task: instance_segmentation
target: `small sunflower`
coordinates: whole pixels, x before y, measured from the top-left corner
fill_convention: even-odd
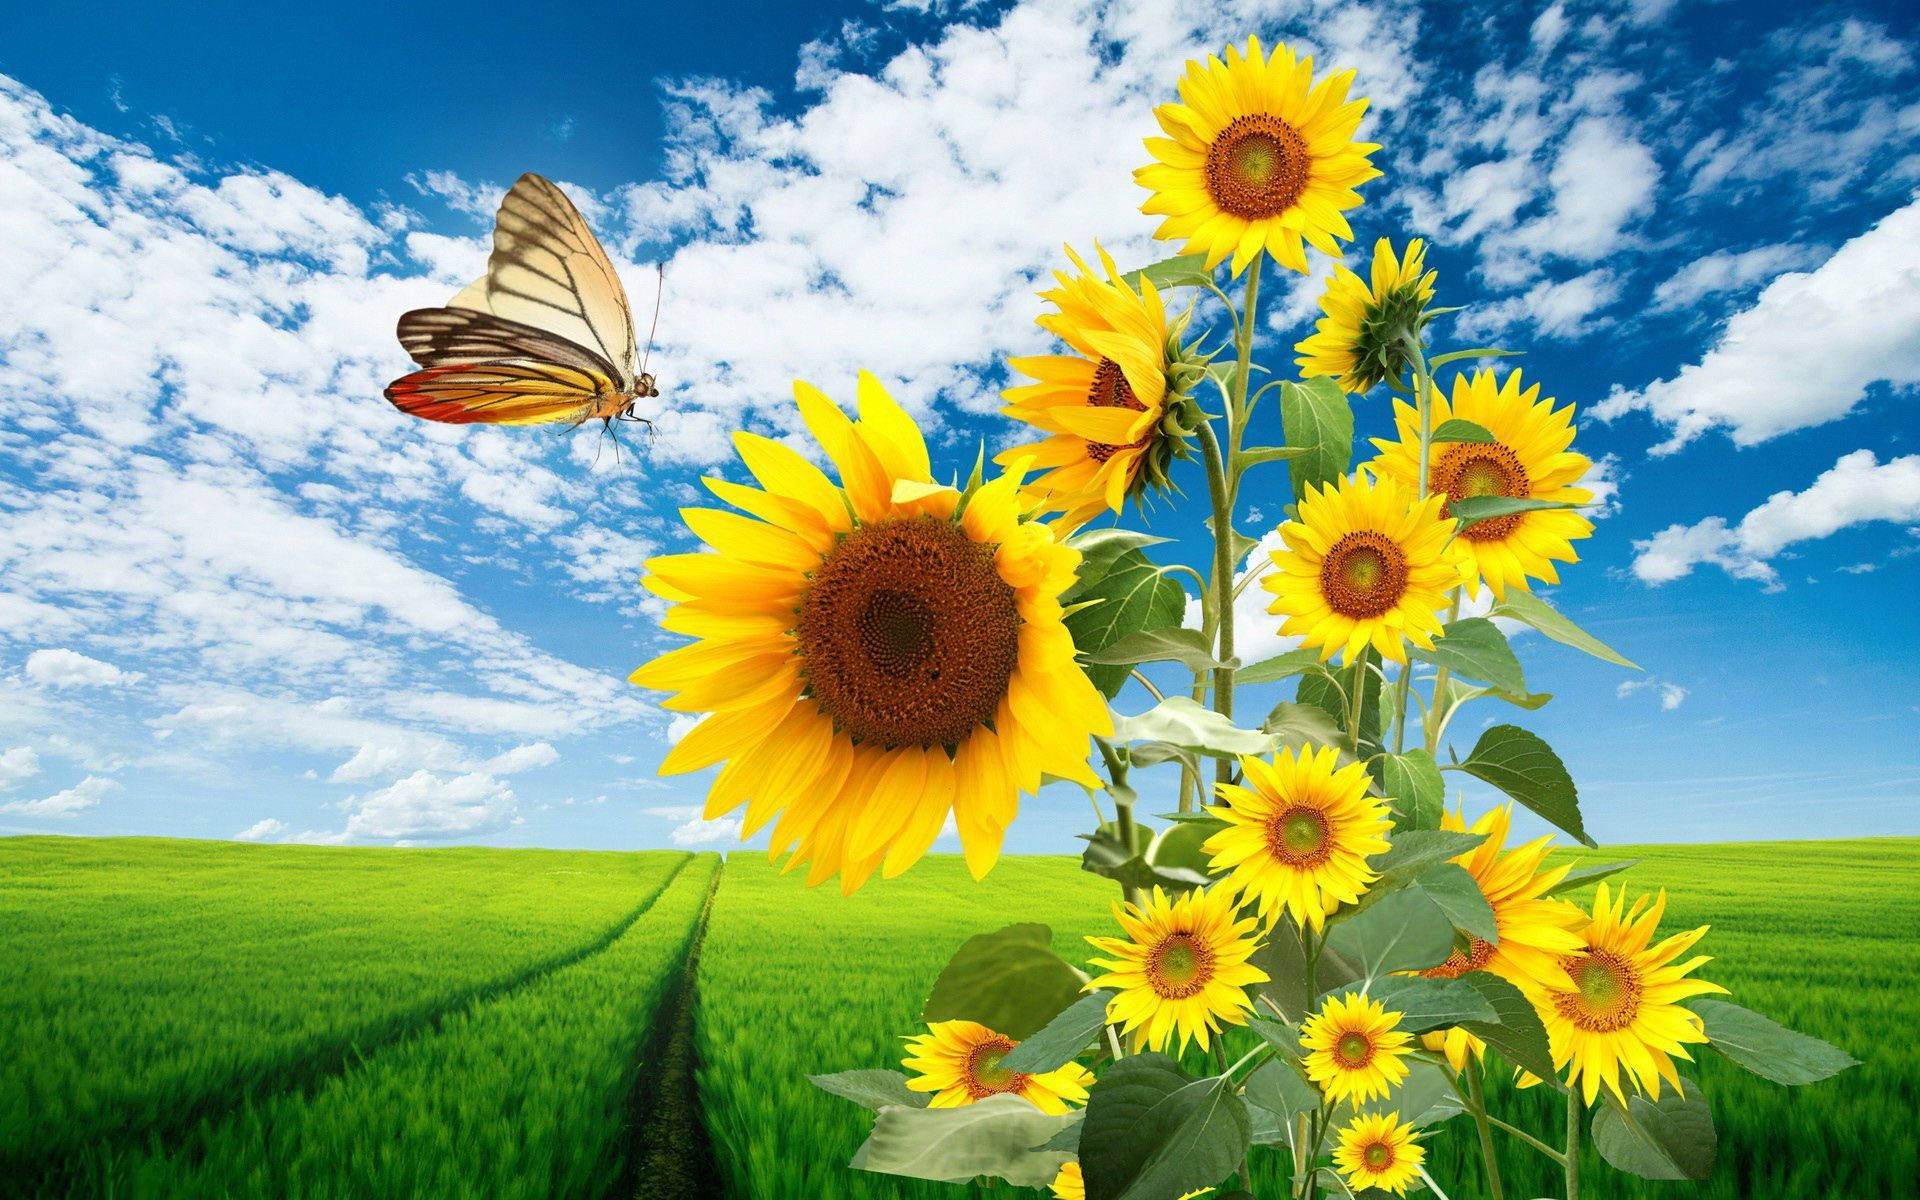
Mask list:
[[[1409,242],[1403,258],[1396,258],[1388,238],[1376,242],[1370,284],[1345,266],[1337,263],[1319,303],[1326,315],[1317,322],[1317,331],[1296,345],[1301,378],[1334,377],[1346,393],[1364,393],[1383,381],[1399,381],[1410,367],[1402,337],[1418,335],[1429,319],[1424,310],[1432,299],[1437,272],[1424,270],[1424,243],[1418,238]]]
[[[1523,389],[1517,368],[1499,382],[1491,369],[1454,379],[1451,403],[1433,390],[1431,419],[1435,427],[1455,418],[1479,424],[1496,439],[1490,443],[1435,443],[1430,447],[1429,488],[1450,502],[1468,497],[1501,496],[1578,504],[1591,502],[1592,492],[1576,486],[1593,464],[1569,448],[1574,438],[1571,404],[1555,411],[1553,399],[1539,400],[1539,384]],[[1466,529],[1457,540],[1465,552],[1468,594],[1476,596],[1483,579],[1498,600],[1509,587],[1529,590],[1528,578],[1558,583],[1554,561],[1577,562],[1571,542],[1591,535],[1593,523],[1574,509],[1539,509],[1481,521]],[[1370,465],[1375,474],[1417,487],[1420,420],[1414,406],[1395,401],[1398,441],[1372,440],[1379,454]]]
[[[1246,961],[1258,946],[1252,935],[1257,917],[1236,921],[1235,899],[1227,889],[1192,890],[1172,900],[1157,886],[1143,904],[1115,904],[1114,913],[1127,938],[1088,937],[1090,944],[1112,958],[1092,961],[1108,972],[1087,984],[1087,991],[1110,987],[1118,992],[1108,1006],[1108,1020],[1132,1035],[1136,1044],[1163,1051],[1177,1031],[1182,1050],[1193,1040],[1204,1050],[1221,1022],[1241,1025],[1252,1006],[1246,987],[1269,980],[1267,974]]]
[[[1405,663],[1405,641],[1429,650],[1440,629],[1448,593],[1462,581],[1462,561],[1439,495],[1416,502],[1411,489],[1391,478],[1376,479],[1363,471],[1322,488],[1308,486],[1297,508],[1297,517],[1278,527],[1285,547],[1272,554],[1272,568],[1261,577],[1261,585],[1276,597],[1267,611],[1284,617],[1280,632],[1300,637],[1326,659],[1344,649],[1349,659],[1371,643],[1384,659]]]
[[[1379,1188],[1402,1195],[1418,1176],[1425,1156],[1424,1148],[1415,1142],[1413,1127],[1399,1120],[1399,1113],[1365,1114],[1356,1117],[1341,1130],[1333,1154],[1334,1162],[1354,1191]]]
[[[1086,1102],[1093,1076],[1084,1066],[1073,1062],[1051,1072],[1028,1074],[1009,1071],[999,1064],[1017,1043],[976,1022],[961,1020],[929,1023],[927,1034],[910,1037],[903,1065],[913,1076],[906,1085],[912,1090],[935,1093],[928,1104],[933,1108],[961,1107],[997,1094],[1012,1094],[1024,1098],[1044,1112],[1057,1115]]]
[[[1402,1013],[1386,1011],[1384,1004],[1356,991],[1324,999],[1319,1010],[1303,1021],[1301,1037],[1306,1073],[1332,1103],[1350,1099],[1356,1106],[1386,1095],[1410,1073],[1404,1060],[1410,1052],[1411,1035],[1396,1028]]]
[[[1005,467],[1027,460],[1040,474],[1027,485],[1049,511],[1063,511],[1065,527],[1074,528],[1104,511],[1119,512],[1127,496],[1170,487],[1171,460],[1186,453],[1184,439],[1197,415],[1186,412],[1184,392],[1204,370],[1205,363],[1188,362],[1179,343],[1179,321],[1170,326],[1162,299],[1152,283],[1143,279],[1137,292],[1122,278],[1110,256],[1099,250],[1106,278],[1097,277],[1069,246],[1067,253],[1080,274],[1056,273],[1059,286],[1040,295],[1058,310],[1038,316],[1037,323],[1066,343],[1076,354],[1010,358],[1008,366],[1038,382],[1007,389],[1005,414],[1050,435],[1045,440],[1003,451],[994,460]]]
[[[1189,62],[1178,87],[1181,102],[1158,106],[1154,114],[1166,137],[1146,139],[1146,147],[1157,161],[1135,170],[1135,180],[1152,192],[1141,211],[1166,217],[1154,236],[1184,241],[1184,252],[1205,254],[1209,271],[1230,256],[1236,276],[1264,251],[1284,267],[1307,272],[1303,241],[1336,258],[1342,253],[1335,239],[1352,240],[1352,232],[1341,212],[1362,202],[1354,188],[1380,175],[1367,158],[1378,146],[1353,140],[1368,101],[1346,99],[1354,74],[1346,69],[1315,85],[1311,57],[1300,61],[1285,44],[1266,55],[1258,38],[1249,38],[1245,53],[1230,45],[1224,56]]]
[[[1077,1160],[1065,1163],[1050,1186],[1051,1193],[1056,1200],[1085,1200],[1086,1194],[1082,1170]],[[1210,1193],[1214,1190],[1210,1187],[1193,1190],[1183,1194],[1178,1200],[1192,1200]]]
[[[1580,931],[1581,947],[1561,961],[1569,979],[1567,985],[1524,986],[1545,1024],[1556,1068],[1568,1069],[1568,1084],[1578,1087],[1590,1105],[1603,1085],[1624,1102],[1620,1079],[1623,1072],[1648,1096],[1658,1096],[1662,1078],[1680,1090],[1673,1057],[1692,1061],[1685,1045],[1708,1042],[1700,1017],[1681,1005],[1690,997],[1727,990],[1688,974],[1711,959],[1702,955],[1677,963],[1708,930],[1704,926],[1651,943],[1666,902],[1664,890],[1655,898],[1643,895],[1627,910],[1624,888],[1615,899],[1604,881],[1598,887],[1589,923]]]
[[[926,447],[918,429],[871,375],[861,373],[858,422],[809,385],[795,385],[801,416],[840,471],[838,484],[784,444],[741,432],[733,440],[764,490],[710,479],[707,486],[746,514],[692,507],[681,511],[691,530],[716,551],[650,559],[645,586],[671,602],[663,628],[698,639],[634,671],[634,683],[679,693],[661,706],[676,712],[712,712],[673,747],[658,770],[667,776],[723,763],[709,790],[705,814],[711,819],[746,804],[743,836],[774,820],[769,856],[790,852],[787,869],[811,863],[810,885],[839,873],[843,890],[854,891],[877,869],[893,878],[922,857],[952,815],[975,878],[991,868],[1022,791],[1035,792],[1044,773],[1098,785],[1086,761],[1089,735],[1111,732],[1106,705],[1076,662],[1058,596],[1074,582],[1080,555],[1023,514],[1019,474],[1002,475],[967,495],[932,482]]]
[[[1341,767],[1336,747],[1280,751],[1270,764],[1250,755],[1239,760],[1248,787],[1220,783],[1215,790],[1226,803],[1206,810],[1229,825],[1208,838],[1203,847],[1214,873],[1228,872],[1222,886],[1258,903],[1264,920],[1270,927],[1285,910],[1299,926],[1320,929],[1325,919],[1342,905],[1355,903],[1378,874],[1367,865],[1368,856],[1386,851],[1391,820],[1387,802],[1367,795],[1369,776],[1362,762]]]

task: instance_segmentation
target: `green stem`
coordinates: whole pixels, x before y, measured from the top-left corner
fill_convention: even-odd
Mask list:
[[[1427,728],[1426,747],[1430,754],[1437,758],[1439,743],[1444,733],[1446,722],[1451,714],[1451,706],[1447,701],[1447,693],[1451,670],[1442,665],[1437,670],[1433,685],[1432,700],[1423,723]],[[1457,620],[1461,604],[1461,594],[1459,589],[1454,589],[1446,623]]]
[[[1468,1062],[1467,1070],[1470,1104],[1475,1120],[1488,1183],[1490,1200],[1504,1200],[1504,1190],[1496,1159],[1496,1154],[1486,1107],[1479,1063]]]
[[[1565,1200],[1579,1200],[1579,1182],[1578,1175],[1583,1111],[1577,1092],[1570,1090],[1567,1097],[1566,1143],[1562,1159],[1567,1196]]]
[[[1562,1153],[1533,1135],[1501,1119],[1488,1114],[1487,1119],[1490,1124],[1521,1140],[1552,1160],[1564,1167],[1565,1159]]]
[[[1202,445],[1213,515],[1214,554],[1213,577],[1208,593],[1216,625],[1216,658],[1224,664],[1233,657],[1235,644],[1232,599],[1233,542],[1232,503],[1219,443],[1210,422],[1202,422],[1197,431]],[[1229,665],[1214,670],[1213,709],[1223,716],[1231,718],[1233,711],[1234,670]],[[1224,783],[1231,773],[1231,764],[1223,759],[1218,766],[1218,779]]]
[[[1429,481],[1432,435],[1431,379],[1420,338],[1416,335],[1408,335],[1405,340],[1415,368],[1415,399],[1421,430],[1419,447],[1417,499],[1424,499],[1429,493]],[[1403,666],[1403,676],[1396,707],[1395,726],[1395,753],[1404,753],[1405,722],[1408,699],[1411,692],[1411,660]]]

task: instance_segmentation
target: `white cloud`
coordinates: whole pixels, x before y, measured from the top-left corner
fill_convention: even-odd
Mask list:
[[[37,775],[41,769],[38,754],[32,747],[20,746],[0,752],[0,790],[8,790]]]
[[[549,742],[536,742],[517,746],[489,760],[479,768],[483,773],[495,775],[507,775],[516,774],[550,765],[558,760],[560,755]]]
[[[233,840],[242,841],[260,841],[275,837],[286,832],[288,827],[283,821],[273,818],[266,818],[233,835]]]
[[[1259,582],[1272,568],[1270,555],[1283,548],[1284,544],[1276,529],[1268,529],[1235,575],[1235,586],[1240,589],[1233,606],[1235,626],[1235,654],[1243,663],[1252,664],[1296,648],[1302,644],[1300,638],[1283,636],[1277,631],[1281,619],[1265,611],[1274,597]],[[1201,605],[1197,597],[1189,595],[1183,625],[1197,629],[1202,625]]]
[[[1725,428],[1737,445],[1751,445],[1784,433],[1825,423],[1847,415],[1878,381],[1902,390],[1920,383],[1920,200],[1914,200],[1848,243],[1812,272],[1783,274],[1766,287],[1752,306],[1730,318],[1708,354],[1674,376],[1633,392],[1618,388],[1591,411],[1604,420],[1642,409],[1670,428],[1671,436],[1653,452],[1669,453],[1716,426]]]
[[[1650,311],[1657,313],[1684,309],[1705,299],[1743,291],[1757,284],[1768,281],[1786,271],[1810,268],[1826,257],[1818,248],[1801,244],[1781,243],[1761,246],[1739,252],[1718,252],[1691,260],[1654,288]]]
[[[1652,152],[1633,135],[1622,117],[1590,115],[1575,121],[1559,148],[1548,179],[1554,192],[1547,212],[1512,233],[1511,243],[1541,255],[1554,255],[1585,263],[1617,256],[1623,233],[1634,220],[1650,211],[1660,172]]]
[[[383,789],[348,799],[350,813],[344,833],[348,839],[367,839],[446,838],[496,831],[514,822],[518,811],[513,789],[491,776],[476,772],[449,777],[421,769]]]
[[[648,815],[679,823],[670,831],[670,838],[676,846],[689,847],[732,843],[741,839],[742,819],[725,817],[704,820],[701,806],[656,806],[644,810]]]
[[[1909,455],[1880,464],[1872,452],[1864,449],[1845,455],[1803,492],[1781,490],[1733,524],[1718,515],[1691,525],[1671,525],[1649,539],[1635,542],[1634,574],[1647,583],[1658,584],[1681,578],[1701,564],[1717,565],[1735,577],[1760,581],[1773,591],[1782,586],[1770,560],[1797,543],[1823,538],[1854,525],[1879,521],[1920,523],[1920,455]]]
[[[10,812],[35,817],[71,818],[96,805],[110,793],[119,787],[118,783],[110,778],[89,775],[72,787],[38,800],[11,802],[0,806],[0,812]]]
[[[1683,686],[1648,676],[1620,682],[1616,687],[1616,697],[1623,699],[1645,690],[1652,689],[1662,711],[1673,711],[1678,709],[1689,695],[1689,690]]]
[[[1475,338],[1498,334],[1509,329],[1530,327],[1541,336],[1558,340],[1576,340],[1612,322],[1595,316],[1619,297],[1621,289],[1619,275],[1606,268],[1598,268],[1568,279],[1540,281],[1521,294],[1493,302],[1475,305],[1460,317],[1459,330],[1462,337]]]
[[[25,671],[27,678],[38,684],[61,689],[76,687],[112,687],[139,681],[143,677],[138,673],[123,671],[119,667],[65,648],[35,650],[26,660]]]

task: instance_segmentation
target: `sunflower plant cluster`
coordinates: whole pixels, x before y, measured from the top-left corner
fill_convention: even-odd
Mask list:
[[[668,603],[663,626],[692,640],[634,673],[673,712],[706,714],[667,755],[663,774],[715,768],[705,816],[740,813],[745,836],[767,829],[772,858],[847,892],[912,868],[951,821],[975,878],[991,870],[1022,799],[1048,784],[1084,788],[1098,817],[1081,862],[1118,886],[1113,932],[1062,958],[1046,925],[1025,922],[969,938],[937,977],[898,1063],[813,1079],[875,1114],[853,1168],[958,1183],[988,1179],[1069,1200],[1156,1200],[1252,1194],[1256,1159],[1272,1155],[1292,1197],[1447,1194],[1422,1144],[1457,1118],[1482,1151],[1485,1194],[1504,1200],[1495,1142],[1510,1137],[1557,1163],[1575,1200],[1584,1139],[1616,1168],[1654,1179],[1706,1178],[1716,1150],[1711,1110],[1685,1069],[1705,1049],[1778,1083],[1810,1084],[1852,1064],[1844,1053],[1733,1004],[1702,974],[1704,929],[1663,930],[1665,895],[1634,894],[1611,878],[1628,865],[1551,862],[1551,835],[1518,844],[1510,831],[1516,806],[1590,847],[1574,780],[1545,740],[1498,715],[1542,706],[1506,633],[1522,627],[1626,669],[1638,669],[1538,596],[1590,533],[1591,461],[1575,450],[1574,416],[1486,346],[1434,352],[1436,282],[1422,243],[1378,239],[1368,278],[1337,267],[1287,379],[1255,361],[1262,266],[1306,272],[1305,245],[1338,258],[1379,147],[1355,139],[1367,102],[1350,98],[1351,70],[1317,78],[1312,60],[1254,40],[1188,65],[1136,177],[1175,256],[1130,273],[1070,251],[1036,321],[1061,352],[1011,360],[1005,412],[1038,434],[943,484],[912,418],[867,374],[852,414],[809,385],[796,385],[797,415],[832,473],[783,442],[741,432],[733,439],[753,484],[707,480],[721,507],[682,510],[709,552],[653,559],[645,584]],[[1155,538],[1127,522],[1187,471],[1210,504],[1208,570],[1154,563]],[[1490,1072],[1563,1095],[1564,1127],[1531,1131],[1489,1108]],[[1249,663],[1236,653],[1235,600],[1253,586],[1289,651]],[[1178,773],[1178,808],[1154,827],[1136,815],[1136,771]],[[1474,816],[1446,805],[1448,774],[1475,779],[1506,800]],[[1264,538],[1236,527],[1244,495],[1286,518]],[[1463,758],[1448,735],[1468,705],[1489,714]],[[1235,704],[1244,685],[1277,685],[1286,697],[1262,714]],[[1389,435],[1356,454],[1355,410]]]

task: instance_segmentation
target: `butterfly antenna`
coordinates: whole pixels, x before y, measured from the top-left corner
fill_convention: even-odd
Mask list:
[[[664,288],[664,263],[659,263],[657,269],[656,305],[649,331],[649,336],[640,367],[640,373],[645,374],[651,350],[654,345]]]

